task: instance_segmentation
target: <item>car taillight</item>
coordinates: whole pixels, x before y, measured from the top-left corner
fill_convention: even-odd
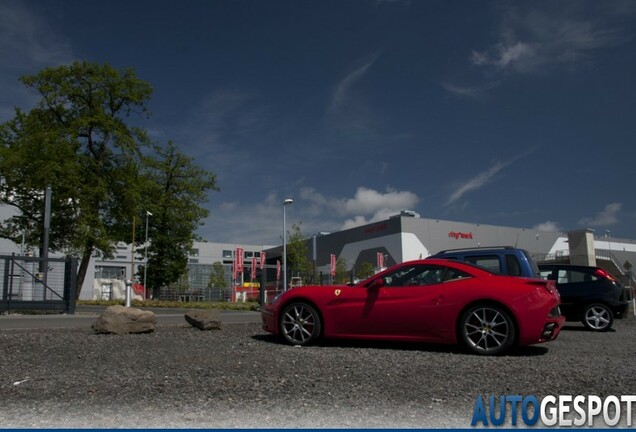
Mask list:
[[[617,281],[617,279],[605,270],[599,268],[595,270],[595,274],[601,278],[607,279],[611,281]]]

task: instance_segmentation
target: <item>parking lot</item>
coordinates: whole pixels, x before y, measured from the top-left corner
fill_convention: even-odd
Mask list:
[[[404,427],[408,428],[469,427],[477,395],[596,395],[600,396],[633,394],[636,380],[636,318],[630,317],[616,322],[614,332],[592,334],[577,323],[568,325],[555,342],[523,348],[501,357],[482,357],[463,353],[455,347],[388,343],[332,342],[304,348],[283,345],[260,329],[259,324],[225,324],[221,331],[202,332],[185,325],[160,326],[155,333],[140,335],[95,335],[87,328],[43,330],[1,330],[0,340],[3,356],[0,365],[0,421],[3,427],[211,427]]]

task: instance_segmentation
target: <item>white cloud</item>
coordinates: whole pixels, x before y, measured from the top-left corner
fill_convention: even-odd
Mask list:
[[[447,92],[459,97],[478,98],[482,96],[487,92],[499,86],[500,82],[499,81],[496,81],[485,84],[486,85],[468,87],[464,86],[460,86],[448,83],[441,83],[442,86]]]
[[[557,222],[550,221],[546,221],[533,227],[534,231],[535,230],[550,232],[559,232],[563,231],[563,230]]]
[[[332,95],[330,107],[328,111],[333,114],[336,114],[344,108],[347,104],[351,103],[351,98],[350,93],[353,86],[366,74],[369,69],[377,60],[379,56],[379,52],[372,55],[367,61],[350,73],[338,83]]]
[[[354,197],[340,201],[345,214],[353,214],[357,213],[368,214],[372,212],[376,212],[383,209],[391,209],[398,210],[412,207],[417,203],[418,199],[416,195],[407,191],[402,191],[388,190],[384,193],[359,186]]]
[[[577,68],[580,63],[588,62],[596,50],[620,44],[629,39],[627,34],[618,27],[613,27],[606,22],[611,20],[611,16],[578,17],[572,12],[566,13],[562,10],[542,11],[534,10],[522,11],[517,8],[508,8],[503,16],[498,41],[490,47],[483,50],[473,50],[470,59],[474,66],[486,67],[505,72],[530,73],[539,72],[550,66],[566,64],[571,68]]]
[[[383,193],[370,188],[358,187],[353,198],[327,198],[322,195],[311,188],[305,188],[301,190],[301,197],[314,205],[324,207],[335,212],[340,215],[372,215],[384,210],[389,211],[393,214],[402,209],[411,209],[417,205],[419,199],[414,193],[407,191],[397,191],[392,189],[388,189]]]
[[[210,241],[227,242],[240,242],[254,244],[280,244],[282,232],[283,199],[291,196],[295,202],[286,208],[287,229],[290,230],[292,225],[300,223],[304,235],[325,231],[332,231],[354,227],[386,219],[404,209],[414,209],[419,200],[417,196],[411,192],[388,189],[383,193],[369,188],[359,187],[353,197],[348,198],[328,197],[307,186],[296,193],[290,193],[282,196],[277,192],[271,192],[260,202],[224,202],[214,208],[206,226],[201,229],[199,234]]]
[[[471,57],[472,63],[479,66],[494,66],[498,68],[503,69],[529,62],[535,55],[535,49],[528,44],[521,42],[516,42],[510,46],[500,42],[488,52],[481,52],[473,51]]]
[[[380,221],[385,220],[397,213],[395,209],[382,209],[374,213],[370,218],[360,215],[355,216],[346,220],[345,221],[340,228],[340,230],[344,230],[348,229],[353,228],[367,224]]]
[[[607,205],[606,204],[605,208],[593,217],[586,217],[579,220],[579,225],[586,226],[607,226],[615,224],[618,222],[618,214],[622,208],[622,203],[611,203]]]
[[[491,179],[510,163],[496,162],[492,167],[460,185],[456,188],[447,201],[445,205],[449,205],[457,201],[467,193],[480,189],[490,182]]]
[[[473,191],[480,189],[486,185],[500,172],[505,168],[520,159],[535,151],[537,148],[533,148],[516,156],[509,160],[501,162],[497,161],[488,169],[480,173],[474,177],[456,187],[444,205],[447,206],[456,202],[466,194]]]
[[[379,58],[380,50],[365,59],[362,64],[339,81],[332,94],[324,117],[326,125],[330,131],[347,136],[350,144],[354,141],[366,140],[377,137],[377,129],[381,123],[371,106],[366,103],[364,91],[356,88]]]

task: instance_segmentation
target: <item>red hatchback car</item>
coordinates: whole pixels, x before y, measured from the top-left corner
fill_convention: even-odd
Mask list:
[[[422,342],[446,344],[461,344],[476,354],[494,355],[502,353],[516,345],[529,345],[556,339],[565,321],[559,310],[560,298],[553,281],[497,275],[486,270],[466,263],[440,259],[429,259],[406,262],[396,265],[353,286],[306,286],[290,289],[277,297],[262,309],[263,329],[294,345],[307,345],[322,337]]]

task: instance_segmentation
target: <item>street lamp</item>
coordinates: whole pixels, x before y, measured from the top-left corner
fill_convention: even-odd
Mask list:
[[[286,225],[286,209],[287,205],[291,205],[294,199],[288,198],[283,201],[283,291],[287,291],[287,267],[286,248],[287,244]]]
[[[149,217],[152,216],[152,212],[146,211],[146,217],[145,236],[145,240],[144,263],[144,279],[143,283],[144,289],[144,301],[146,300],[147,296],[147,286],[146,288],[147,272],[148,260],[147,256],[148,248],[148,225]]]

